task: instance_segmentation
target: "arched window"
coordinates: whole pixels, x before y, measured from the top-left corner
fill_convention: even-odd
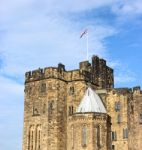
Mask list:
[[[74,87],[72,85],[69,89],[69,95],[73,95],[75,90],[74,91]]]
[[[31,127],[30,125],[28,136],[28,150],[30,150],[31,144]]]
[[[121,104],[120,101],[116,102],[115,103],[115,109],[116,113],[118,110],[119,112],[121,108]]]
[[[34,131],[32,129],[31,133],[32,131],[32,135],[30,136],[32,136],[31,141],[31,150],[33,150],[34,137]]]
[[[38,133],[38,145],[37,150],[41,150],[40,149],[41,145],[40,147],[41,135],[41,130],[39,130]]]
[[[73,150],[74,146],[74,126],[72,126],[71,129],[71,141],[72,145],[71,145]]]
[[[140,113],[139,116],[139,123],[142,124],[142,113]]]
[[[40,91],[41,93],[45,93],[46,91],[46,83],[42,83],[40,86]]]
[[[34,125],[32,125],[29,127],[29,131],[28,142],[28,150],[33,150],[34,140]]]
[[[97,128],[97,146],[100,147],[102,146],[102,136],[101,125],[98,125]]]
[[[123,139],[127,139],[128,137],[128,129],[126,128],[124,129],[123,130]]]
[[[118,124],[122,122],[122,118],[120,114],[118,114],[117,118],[117,122]]]
[[[68,114],[71,115],[73,114],[73,106],[69,106],[69,110]]]
[[[41,148],[41,126],[39,123],[38,125],[34,126],[36,125],[32,125],[29,127],[28,140],[28,150],[40,150]]]
[[[87,126],[85,124],[82,128],[82,146],[85,147],[87,146]]]
[[[46,112],[46,104],[44,104],[43,107],[43,114],[47,113]]]
[[[35,150],[40,150],[41,148],[41,125],[38,124],[36,127],[36,131],[35,142]]]
[[[53,108],[54,102],[55,101],[49,101],[48,104],[48,113],[51,114],[52,114],[54,107]]]

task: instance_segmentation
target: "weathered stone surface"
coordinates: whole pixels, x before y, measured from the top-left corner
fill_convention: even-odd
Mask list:
[[[111,125],[109,116],[107,114],[95,113],[80,113],[76,114],[71,115],[73,116],[68,117],[68,123],[67,128],[68,134],[67,143],[68,143],[67,150],[73,150],[71,149],[78,150],[99,150],[97,149],[104,150],[110,150],[111,132]],[[86,140],[85,144],[84,146],[83,139],[83,130],[84,126],[86,129]]]
[[[58,67],[51,67],[28,72],[25,75],[25,86],[24,119],[23,146],[23,150],[112,150],[123,150],[141,150],[142,144],[142,93],[139,87],[136,87],[132,89],[124,88],[118,89],[114,89],[113,70],[106,65],[106,61],[95,56],[92,56],[92,63],[85,61],[80,63],[80,68],[76,70],[66,71],[64,64],[59,64]],[[100,96],[107,110],[107,114],[94,113],[76,114],[76,110],[88,86],[91,86]],[[86,136],[87,139],[84,145],[82,143],[83,136]],[[86,134],[82,135],[82,130],[87,130]],[[100,131],[101,135],[98,135],[98,130]],[[110,127],[110,121],[112,124]]]

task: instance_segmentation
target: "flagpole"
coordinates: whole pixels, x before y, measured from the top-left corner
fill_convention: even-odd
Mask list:
[[[87,32],[86,38],[87,42],[86,40],[87,44],[86,42],[87,54],[87,60],[89,60],[89,50],[88,46],[89,48],[88,43],[88,30]]]
[[[80,38],[82,38],[86,33],[86,59],[89,60],[89,47],[88,44],[89,46],[88,42],[89,44],[88,39],[88,29],[87,29],[81,34]]]

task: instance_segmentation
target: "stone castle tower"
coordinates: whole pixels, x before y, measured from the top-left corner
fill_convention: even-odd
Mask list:
[[[140,88],[138,87],[131,89],[126,88],[116,89],[114,88],[113,69],[112,69],[106,65],[106,61],[95,56],[92,56],[92,63],[85,61],[80,63],[78,70],[66,71],[64,64],[59,64],[58,67],[52,67],[41,69],[26,73],[25,86],[24,121],[23,150],[112,150],[140,150],[142,137],[139,131],[142,127],[142,96]]]

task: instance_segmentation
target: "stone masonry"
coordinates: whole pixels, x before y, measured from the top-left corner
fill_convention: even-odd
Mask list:
[[[66,71],[64,64],[58,64],[58,67],[50,67],[27,72],[25,75],[25,91],[24,114],[24,121],[23,144],[23,150],[112,150],[141,150],[142,144],[142,93],[139,86],[132,89],[128,88],[114,88],[114,84],[113,69],[112,69],[106,65],[106,61],[94,55],[90,64],[89,61],[80,62],[78,70]],[[107,111],[107,114],[89,113],[83,114],[75,113],[88,86],[92,87],[98,94],[101,98]],[[82,138],[87,137],[86,143]],[[86,134],[82,135],[82,129]],[[83,140],[85,144],[81,144]],[[98,135],[98,130],[101,134]]]

